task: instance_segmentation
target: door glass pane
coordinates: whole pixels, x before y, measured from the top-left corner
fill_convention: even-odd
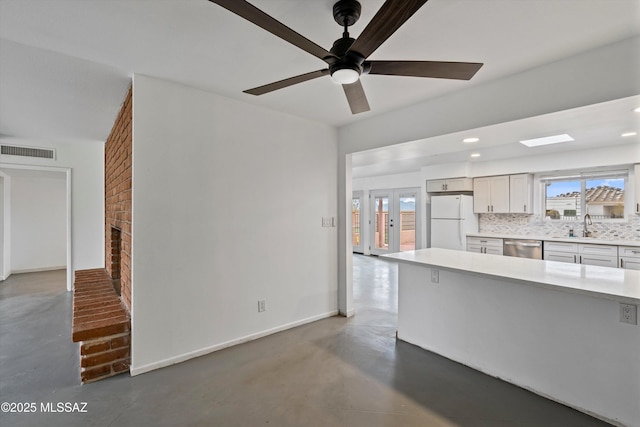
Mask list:
[[[610,179],[595,179],[586,181],[585,197],[587,210],[592,219],[624,218],[624,178],[612,178]]]
[[[388,249],[389,239],[389,200],[388,196],[382,196],[380,197],[375,197],[374,207],[375,211],[375,231],[374,244],[376,249]]]
[[[354,197],[352,200],[352,243],[353,247],[360,247],[361,237],[360,221],[361,215],[361,201],[359,197]]]
[[[416,246],[416,200],[415,196],[410,196],[408,197],[400,197],[399,201],[400,205],[400,251],[415,250]]]
[[[577,220],[581,215],[581,184],[579,180],[574,181],[556,181],[548,182],[546,186],[546,216],[551,219],[568,220]]]

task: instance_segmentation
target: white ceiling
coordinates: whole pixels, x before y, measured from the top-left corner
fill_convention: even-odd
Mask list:
[[[418,140],[382,148],[355,153],[352,157],[353,177],[362,177],[418,171],[423,167],[438,164],[485,161],[564,152],[575,152],[581,150],[631,144],[635,144],[640,152],[640,113],[634,111],[640,104],[640,95],[588,106],[446,135]],[[575,140],[570,142],[529,148],[518,142],[522,140],[557,135],[567,133]],[[478,142],[466,143],[462,140],[473,137],[478,138]],[[622,137],[622,134],[635,131],[639,135]],[[479,154],[479,157],[471,157],[471,154]]]
[[[10,137],[105,141],[133,72],[163,78],[335,126],[339,126],[538,66],[596,47],[640,34],[640,0],[430,0],[372,55],[370,59],[398,59],[484,62],[484,66],[471,81],[364,75],[362,80],[372,111],[352,116],[341,88],[325,77],[257,97],[241,93],[246,89],[325,67],[325,63],[208,1],[197,0],[0,0],[0,134]],[[253,4],[326,49],[341,35],[341,28],[333,21],[331,10],[334,0],[251,0]],[[384,0],[360,0],[363,8],[361,20],[350,29],[356,38]],[[483,141],[515,140],[527,133],[524,123],[516,135],[502,134],[515,128],[486,128]],[[432,154],[417,149],[415,164],[434,161]],[[443,148],[437,153],[442,161],[446,152],[463,150],[454,144]],[[360,167],[370,165],[371,155],[354,160]],[[386,157],[408,156],[391,150]]]

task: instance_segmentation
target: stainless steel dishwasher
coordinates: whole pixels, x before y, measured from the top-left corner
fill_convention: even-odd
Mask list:
[[[504,239],[503,244],[503,256],[510,256],[537,259],[542,259],[542,240],[516,239]]]

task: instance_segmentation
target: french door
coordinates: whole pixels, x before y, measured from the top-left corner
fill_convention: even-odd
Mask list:
[[[362,211],[364,204],[364,191],[354,191],[352,198],[352,247],[353,252],[363,253],[364,249],[362,224],[363,216]]]
[[[402,251],[413,250],[419,247],[420,232],[419,211],[419,188],[413,189],[401,189],[375,190],[370,192],[370,217],[369,221],[370,231],[370,253],[377,255]]]

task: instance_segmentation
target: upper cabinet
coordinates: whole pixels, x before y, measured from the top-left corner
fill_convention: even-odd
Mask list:
[[[524,213],[533,214],[533,196],[532,192],[533,184],[533,176],[528,174],[509,175],[509,211],[512,213]]]
[[[499,176],[474,178],[473,182],[474,200],[474,213],[509,213],[510,204],[509,201],[510,184],[509,175]]]
[[[452,178],[454,179],[434,180],[429,180],[426,182],[427,186],[427,193],[438,192],[468,192],[473,191],[473,178]]]
[[[474,179],[474,213],[533,213],[533,208],[532,204],[533,198],[532,190],[533,186],[533,177],[529,174],[519,174],[515,175],[510,175],[483,177]]]
[[[640,214],[640,164],[635,164],[634,167],[634,188],[635,198],[634,211],[636,214]]]

